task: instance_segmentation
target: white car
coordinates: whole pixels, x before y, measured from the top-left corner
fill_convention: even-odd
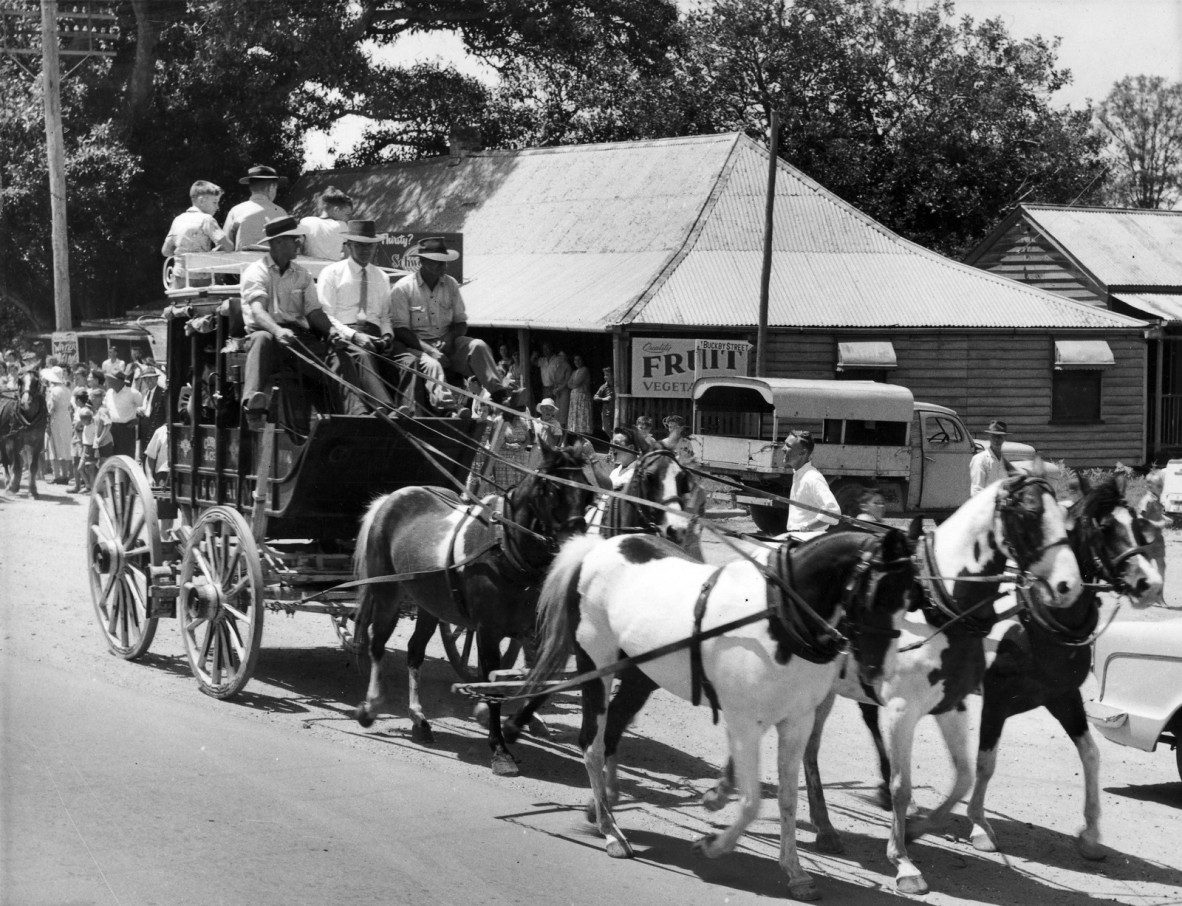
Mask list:
[[[1182,618],[1163,621],[1116,621],[1096,640],[1093,655],[1093,671],[1100,685],[1099,697],[1084,704],[1088,719],[1101,735],[1116,743],[1152,752],[1160,742],[1174,748],[1179,776],[1182,780],[1182,749],[1178,746],[1182,735]]]

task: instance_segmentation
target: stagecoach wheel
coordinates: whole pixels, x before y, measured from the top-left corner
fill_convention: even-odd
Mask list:
[[[156,631],[157,619],[147,617],[151,567],[162,565],[162,555],[155,500],[146,476],[131,458],[122,455],[109,458],[96,476],[89,504],[87,547],[91,593],[98,622],[111,652],[131,661],[147,652]]]
[[[263,625],[263,573],[259,551],[247,522],[237,511],[225,506],[217,506],[202,512],[184,545],[179,583],[180,591],[178,614],[181,632],[191,669],[203,692],[218,699],[229,699],[243,689],[253,673],[260,649]]]
[[[463,682],[476,682],[480,680],[478,660],[475,642],[475,634],[473,630],[447,623],[440,622],[439,633],[446,655],[453,668]],[[522,646],[519,641],[510,639],[501,659],[501,669],[507,669],[513,666],[519,655]]]
[[[788,509],[760,504],[748,504],[749,514],[757,529],[765,535],[776,535],[784,533],[787,529]]]

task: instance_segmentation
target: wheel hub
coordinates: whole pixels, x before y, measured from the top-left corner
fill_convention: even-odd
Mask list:
[[[209,582],[203,578],[197,578],[192,581],[185,583],[182,589],[185,611],[193,617],[204,620],[213,620],[218,614],[221,609],[223,598],[222,590],[215,584]]]
[[[92,547],[91,558],[95,568],[99,573],[107,574],[122,567],[123,559],[123,548],[117,539],[104,538],[97,540]]]

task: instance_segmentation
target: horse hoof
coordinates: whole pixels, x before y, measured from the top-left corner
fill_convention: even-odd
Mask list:
[[[983,852],[997,852],[997,846],[990,834],[984,831],[974,831],[971,835],[970,840],[974,849]]]
[[[498,753],[493,756],[492,763],[492,770],[494,775],[510,777],[518,776],[520,772],[516,763],[512,756],[506,753]]]
[[[474,708],[473,713],[473,717],[481,727],[487,729],[489,726],[489,716],[490,712],[489,705],[484,702],[480,702]]]
[[[920,895],[927,894],[930,889],[921,875],[909,875],[897,878],[896,883],[897,888],[900,893],[915,895]]]
[[[436,741],[433,732],[429,723],[425,721],[418,723],[412,723],[411,734],[412,741],[427,744],[432,744]]]
[[[817,834],[815,845],[818,852],[829,854],[840,854],[844,852],[844,846],[839,835],[833,831],[823,832]]]
[[[622,859],[629,859],[634,857],[634,853],[631,847],[626,840],[618,839],[610,839],[606,846],[606,852],[611,858]]]
[[[1101,861],[1106,859],[1108,853],[1105,848],[1095,841],[1086,840],[1082,835],[1077,835],[1076,842],[1078,852],[1086,859],[1093,861]]]
[[[703,793],[701,797],[701,805],[709,811],[718,811],[725,807],[728,801],[728,796],[724,793],[715,788],[713,788]]]
[[[363,706],[358,706],[354,711],[354,716],[357,721],[362,727],[367,728],[372,726],[374,722],[374,716]]]
[[[789,890],[789,895],[792,899],[804,901],[813,901],[819,899],[821,895],[819,890],[816,887],[811,877],[807,877],[789,882],[788,886]]]
[[[707,858],[716,858],[718,854],[712,851],[717,839],[717,835],[713,834],[709,834],[701,837],[691,845],[691,850],[693,854]]]
[[[536,716],[530,719],[527,728],[529,733],[536,738],[541,739],[550,739],[552,736],[552,732],[546,723]]]

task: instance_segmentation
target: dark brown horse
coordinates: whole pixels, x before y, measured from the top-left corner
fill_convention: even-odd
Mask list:
[[[22,471],[22,450],[28,451],[29,497],[39,498],[36,481],[45,440],[45,433],[48,416],[48,407],[41,379],[36,369],[30,368],[21,373],[19,387],[14,391],[7,391],[0,401],[0,463],[10,470],[12,476],[6,489],[13,494],[19,490]]]
[[[441,621],[475,631],[481,678],[500,667],[502,639],[525,639],[534,629],[540,585],[562,539],[585,531],[585,513],[600,482],[587,461],[574,450],[545,450],[542,465],[503,497],[486,497],[482,503],[466,503],[451,491],[430,487],[407,487],[374,501],[366,515],[357,541],[355,565],[358,578],[416,576],[412,578],[361,586],[357,622],[358,644],[372,656],[367,696],[354,713],[361,725],[369,727],[385,705],[381,669],[385,646],[395,628],[405,599],[418,606],[418,618],[407,652],[412,739],[433,742],[432,728],[424,716],[419,695],[419,674],[428,642]],[[502,733],[498,704],[489,708],[488,730],[494,773],[513,776],[519,773]],[[578,487],[547,480],[547,474],[579,483]]]
[[[975,784],[967,811],[972,825],[971,841],[976,850],[996,851],[998,838],[985,816],[985,795],[996,765],[998,747],[1006,719],[1042,706],[1056,718],[1076,747],[1083,768],[1085,796],[1084,811],[1085,824],[1076,837],[1078,851],[1087,859],[1103,859],[1107,853],[1100,844],[1099,752],[1088,726],[1080,689],[1091,668],[1093,640],[1098,630],[1100,602],[1095,584],[1103,583],[1125,597],[1136,609],[1146,607],[1158,598],[1163,580],[1151,558],[1145,556],[1144,528],[1124,499],[1124,482],[1113,477],[1089,489],[1068,511],[1068,536],[1086,586],[1077,601],[1066,609],[1046,611],[1036,598],[1028,603],[1015,621],[1005,621],[991,637],[996,639],[996,653],[985,672]]]

